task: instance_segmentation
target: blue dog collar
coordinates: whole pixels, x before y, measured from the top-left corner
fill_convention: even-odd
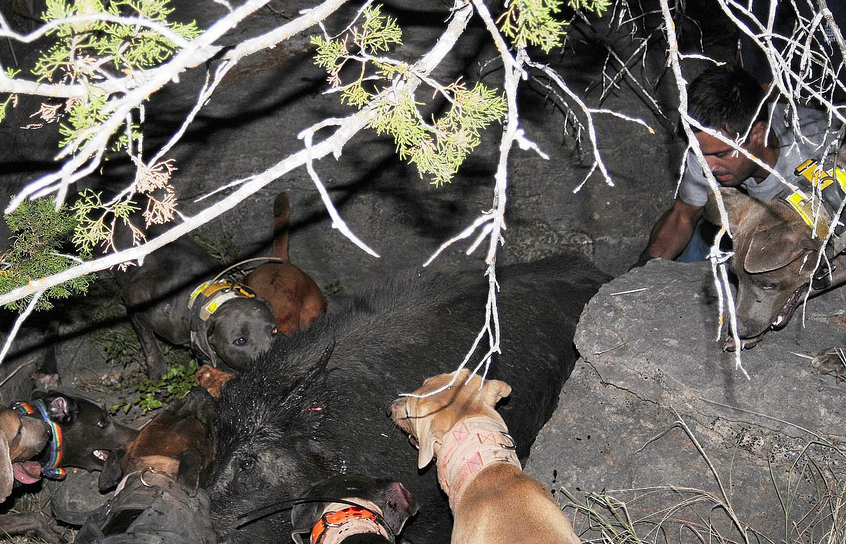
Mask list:
[[[61,427],[50,419],[46,406],[42,400],[38,399],[30,403],[23,401],[17,401],[11,407],[22,415],[42,419],[50,428],[52,437],[50,443],[50,455],[48,463],[42,467],[41,475],[48,478],[60,480],[65,478],[67,474],[67,470],[61,467],[63,447],[63,437]]]

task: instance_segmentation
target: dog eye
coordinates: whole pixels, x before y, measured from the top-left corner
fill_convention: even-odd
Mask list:
[[[274,335],[278,334],[279,330],[278,327],[273,327],[272,332],[271,330],[272,335]]]
[[[241,470],[248,471],[252,470],[254,466],[254,459],[250,458],[246,458],[241,461],[239,467],[240,465]]]
[[[102,429],[108,426],[110,422],[110,418],[106,417],[104,417],[97,422],[98,427]]]
[[[238,337],[233,343],[236,345],[244,345],[247,343],[247,339],[244,337]]]

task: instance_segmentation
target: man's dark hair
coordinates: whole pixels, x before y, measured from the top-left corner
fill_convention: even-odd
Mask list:
[[[768,113],[766,106],[761,106],[766,96],[760,84],[747,72],[739,66],[734,65],[710,66],[691,82],[688,89],[688,113],[703,126],[723,131],[731,137],[745,133],[754,122],[766,121]]]

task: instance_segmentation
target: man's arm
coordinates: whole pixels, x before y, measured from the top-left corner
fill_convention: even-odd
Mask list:
[[[648,260],[654,258],[673,259],[680,255],[692,238],[696,224],[703,214],[703,207],[692,205],[676,199],[672,208],[665,213],[656,223],[651,232],[649,243],[639,259],[638,264],[643,264]]]

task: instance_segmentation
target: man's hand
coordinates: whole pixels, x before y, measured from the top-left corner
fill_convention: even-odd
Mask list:
[[[681,254],[692,238],[696,225],[703,215],[703,207],[691,205],[677,199],[672,208],[665,213],[656,223],[652,230],[648,246],[641,255],[639,262],[646,256],[653,258],[674,259]]]

